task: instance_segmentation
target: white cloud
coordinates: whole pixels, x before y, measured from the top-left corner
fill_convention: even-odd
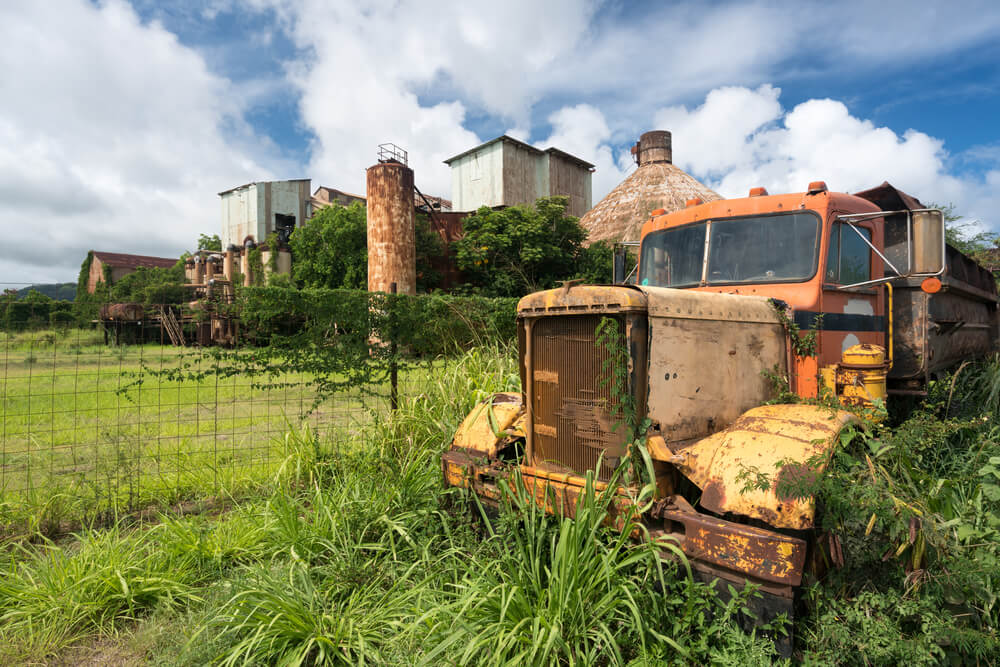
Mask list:
[[[619,151],[617,161],[611,144],[612,135],[602,112],[591,105],[582,104],[572,107],[565,107],[551,114],[548,120],[552,127],[552,134],[545,140],[536,144],[540,148],[556,147],[594,164],[596,168],[592,184],[595,204],[608,192],[626,177],[628,170],[625,164],[632,164],[626,151]],[[626,157],[626,162],[622,162],[622,157]]]
[[[356,191],[364,188],[364,169],[375,161],[377,144],[391,141],[408,150],[418,187],[428,192],[447,194],[451,177],[443,160],[491,137],[480,137],[466,128],[466,117],[471,106],[513,123],[513,133],[526,137],[530,132],[530,108],[542,93],[529,82],[545,75],[555,60],[565,56],[585,31],[591,14],[590,6],[564,0],[542,3],[522,2],[418,3],[377,3],[363,9],[345,3],[333,5],[317,0],[305,3],[278,3],[279,13],[290,21],[292,39],[308,56],[293,66],[293,79],[303,94],[300,105],[303,122],[317,135],[310,167],[318,182]]]
[[[254,156],[268,152],[240,118],[245,100],[230,82],[208,71],[203,59],[156,23],[143,25],[129,5],[113,0],[95,6],[85,1],[64,0],[57,3],[6,3],[0,13],[0,100],[0,225],[6,236],[0,251],[0,281],[74,280],[88,249],[174,256],[191,247],[200,232],[216,232],[219,224],[218,191],[270,173]]]
[[[950,170],[951,162],[943,141],[910,128],[901,134],[852,115],[844,103],[829,99],[811,99],[786,112],[778,101],[779,90],[766,85],[754,90],[732,87],[710,91],[702,105],[692,109],[682,106],[671,106],[655,113],[656,124],[674,131],[675,162],[726,196],[744,196],[750,187],[763,186],[773,193],[803,191],[811,180],[824,180],[832,190],[852,192],[872,187],[886,180],[926,202],[956,203],[959,213],[974,218],[985,218],[1000,202],[989,182],[1000,177],[1000,171],[989,171],[982,177],[957,175]],[[974,155],[989,158],[993,153],[985,148]]]

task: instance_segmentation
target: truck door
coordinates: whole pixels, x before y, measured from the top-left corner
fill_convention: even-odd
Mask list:
[[[882,277],[883,271],[880,261],[876,262],[877,256],[858,232],[878,247],[882,240],[871,222],[858,222],[853,226],[837,220],[832,222],[828,245],[828,250],[823,271],[823,289],[821,303],[823,318],[819,343],[818,360],[820,366],[839,362],[843,351],[849,347],[861,343],[885,345],[884,287],[880,285],[838,289],[839,286],[860,283]]]

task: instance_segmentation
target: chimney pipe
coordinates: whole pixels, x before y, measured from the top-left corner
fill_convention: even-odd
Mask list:
[[[234,257],[236,248],[234,244],[230,244],[226,249],[223,265],[223,274],[225,279],[229,281],[233,280]]]
[[[194,260],[195,264],[195,268],[193,284],[198,285],[204,284],[205,270],[204,258],[200,255],[196,255]]]
[[[249,238],[245,240],[241,258],[241,264],[243,276],[243,283],[244,287],[250,287],[252,283],[252,268],[249,259],[250,251],[255,248],[255,244],[253,240]]]
[[[640,167],[646,164],[659,163],[672,163],[672,134],[668,131],[657,130],[644,133],[632,149],[637,163]]]

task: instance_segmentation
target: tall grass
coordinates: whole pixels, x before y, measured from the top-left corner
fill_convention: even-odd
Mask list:
[[[628,516],[617,531],[607,531],[614,492],[594,493],[593,473],[588,473],[588,483],[573,518],[556,519],[543,513],[518,477],[506,515],[516,520],[494,538],[503,546],[498,557],[468,571],[456,588],[454,605],[446,610],[442,638],[427,658],[449,655],[459,664],[623,664],[635,654],[648,657],[651,646],[662,643],[685,658],[691,656],[674,638],[686,634],[675,623],[684,616],[680,599],[668,593],[676,579],[676,568],[661,561],[661,548],[683,558],[676,545],[632,541],[632,533],[643,529]],[[689,570],[679,588],[693,588]],[[617,489],[616,480],[612,480],[608,488]]]
[[[134,620],[157,605],[179,605],[197,601],[198,597],[193,586],[198,580],[197,571],[187,557],[162,550],[155,532],[126,534],[117,529],[79,534],[77,546],[71,551],[52,545],[39,549],[17,548],[0,576],[0,641],[9,648],[15,645],[27,653],[40,652],[69,643],[87,634],[112,632],[123,624]]]
[[[275,466],[272,492],[262,499],[234,502],[234,508],[223,517],[162,517],[154,525],[114,526],[110,529],[79,532],[72,550],[57,545],[16,547],[8,553],[0,584],[0,655],[41,658],[90,635],[114,635],[160,607],[197,607],[205,584],[228,578],[232,593],[215,611],[206,610],[200,621],[214,632],[213,645],[231,641],[219,659],[237,661],[254,643],[255,623],[288,602],[286,620],[295,604],[306,603],[314,610],[336,604],[355,610],[363,609],[376,590],[384,590],[378,606],[388,608],[393,595],[411,596],[413,563],[423,563],[433,580],[423,585],[430,590],[458,577],[448,569],[463,561],[460,554],[480,548],[465,516],[454,517],[446,511],[437,458],[451,433],[475,401],[515,385],[516,374],[510,349],[473,350],[456,364],[429,380],[423,392],[406,401],[392,418],[375,413],[366,434],[336,441],[324,440],[308,429],[290,431],[284,444],[289,456]],[[283,643],[281,653],[312,655],[313,647],[304,633]],[[346,636],[362,641],[369,633],[358,611],[354,622]],[[411,620],[425,611],[422,605],[408,607]],[[289,593],[309,593],[314,597],[288,600]],[[294,624],[275,625],[294,636]]]
[[[607,521],[611,497],[586,489],[573,521],[544,514],[517,483],[499,520],[486,520],[467,511],[469,500],[461,491],[442,487],[439,457],[456,427],[477,401],[518,385],[515,358],[510,348],[475,349],[427,381],[421,392],[392,415],[374,414],[364,435],[330,440],[306,429],[290,432],[285,443],[289,456],[276,467],[270,487],[219,516],[158,517],[154,523],[81,532],[70,545],[21,546],[10,551],[0,574],[0,654],[10,660],[43,660],[96,636],[134,643],[144,658],[166,664],[503,664],[769,664],[775,653],[767,640],[737,632],[735,621],[752,590],[721,604],[707,585],[693,581],[681,561],[663,562],[662,553],[678,558],[676,545],[631,540],[638,525],[628,519],[614,529]]]

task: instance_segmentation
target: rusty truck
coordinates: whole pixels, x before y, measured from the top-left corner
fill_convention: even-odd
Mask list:
[[[470,489],[486,504],[498,504],[516,469],[528,490],[549,511],[572,515],[589,470],[602,489],[628,450],[626,428],[616,428],[623,398],[604,379],[609,351],[596,340],[601,321],[612,320],[627,351],[626,392],[647,429],[642,435],[655,473],[656,499],[640,517],[651,536],[675,538],[701,579],[758,585],[764,600],[758,614],[792,613],[795,593],[823,545],[816,538],[815,499],[779,496],[781,476],[801,474],[807,462],[824,461],[858,411],[834,410],[815,401],[770,405],[774,377],[786,378],[789,391],[806,400],[826,395],[845,404],[874,406],[925,393],[933,379],[962,361],[996,351],[998,336],[998,295],[993,275],[945,243],[943,215],[888,184],[854,194],[830,192],[823,182],[812,182],[803,193],[772,195],[757,187],[747,197],[703,203],[696,199],[677,212],[654,211],[643,225],[634,284],[573,285],[531,294],[520,299],[517,310],[521,392],[496,394],[466,417],[441,460],[446,484]],[[746,470],[762,473],[771,485],[746,485]],[[813,350],[801,349],[811,332]],[[619,487],[623,503],[633,495]]]

